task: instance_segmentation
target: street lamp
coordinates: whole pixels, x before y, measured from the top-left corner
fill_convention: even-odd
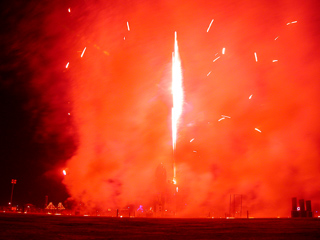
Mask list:
[[[14,185],[16,184],[17,180],[16,179],[12,179],[11,184],[12,182],[12,187],[11,196],[11,200],[10,201],[12,207],[12,201],[13,195]]]

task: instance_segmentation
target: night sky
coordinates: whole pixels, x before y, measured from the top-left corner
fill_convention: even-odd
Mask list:
[[[257,216],[286,216],[290,214],[292,197],[311,199],[314,207],[320,209],[320,111],[320,66],[320,31],[319,2],[315,0],[241,1],[146,1],[80,1],[12,1],[1,6],[1,43],[0,124],[1,140],[0,205],[6,205],[10,201],[11,179],[17,179],[13,200],[15,204],[31,203],[43,207],[46,194],[56,204],[67,199],[83,203],[91,209],[121,208],[131,204],[149,206],[159,190],[159,180],[156,176],[156,169],[162,163],[170,180],[172,172],[171,113],[172,102],[171,87],[171,61],[175,31],[177,32],[182,68],[185,99],[178,134],[176,154],[177,176],[180,198],[181,216],[201,216],[209,211],[221,216],[228,211],[230,194],[243,194],[243,207]],[[67,173],[66,177],[61,173],[64,168]]]

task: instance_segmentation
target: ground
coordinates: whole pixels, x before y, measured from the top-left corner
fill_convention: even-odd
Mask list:
[[[0,213],[0,239],[320,239],[320,219],[316,218],[306,219],[213,219],[188,219],[138,218],[124,218],[72,216],[57,216],[26,214],[16,214]]]

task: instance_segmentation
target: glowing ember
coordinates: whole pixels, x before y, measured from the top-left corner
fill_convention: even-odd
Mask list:
[[[69,66],[69,61],[66,65],[66,68],[70,67]]]
[[[183,101],[184,97],[183,95],[182,78],[181,63],[179,54],[178,50],[177,33],[175,32],[174,52],[172,54],[172,93],[173,97],[172,118],[172,141],[173,151],[176,149],[177,132],[179,121],[179,119],[182,113]],[[176,175],[175,162],[173,162],[173,176],[175,179]]]
[[[189,141],[192,142],[194,141],[194,138],[193,138]]]
[[[71,11],[71,9],[69,7],[68,10],[69,14]]]
[[[255,61],[258,62],[257,53],[255,52],[254,51]]]
[[[127,21],[127,28],[129,32],[130,30],[129,23]]]
[[[276,40],[280,37],[278,35],[274,40]]]
[[[211,73],[211,70],[207,75],[208,77]]]
[[[249,97],[249,99],[251,99],[253,95],[252,93]]]
[[[274,60],[271,62],[278,62],[278,60]]]
[[[222,49],[222,54],[225,54],[225,48]]]
[[[66,175],[66,170],[63,170],[63,175]]]
[[[82,52],[81,57],[82,58],[86,50],[86,47],[85,47]]]

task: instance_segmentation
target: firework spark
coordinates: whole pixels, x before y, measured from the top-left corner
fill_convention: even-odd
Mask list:
[[[230,116],[222,115],[221,114],[221,118],[217,121],[221,121],[227,118],[232,118]]]
[[[257,53],[255,52],[254,51],[255,61],[258,62]]]
[[[297,21],[293,21],[286,24],[287,25],[298,23],[297,22]]]
[[[217,61],[220,57],[219,55],[218,57],[213,60],[213,62]]]
[[[210,23],[208,29],[207,27],[207,31],[208,33],[214,20],[213,18]]]
[[[82,52],[81,57],[82,58],[86,50],[86,47],[85,47]]]
[[[261,130],[257,128],[255,128],[255,130],[261,133]]]

